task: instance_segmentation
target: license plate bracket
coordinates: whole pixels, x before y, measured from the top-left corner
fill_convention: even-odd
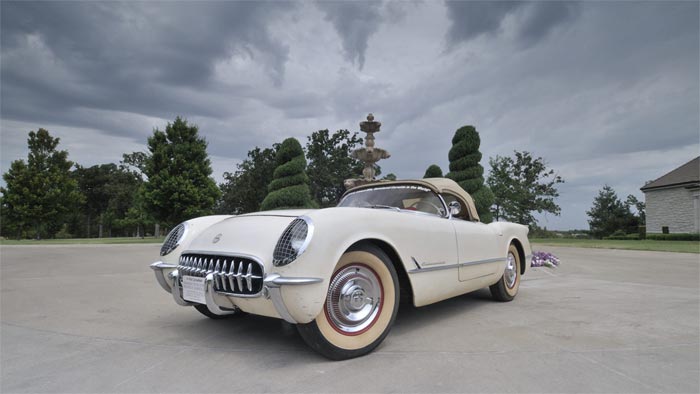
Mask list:
[[[187,276],[183,276],[182,279],[183,295],[183,299],[187,301],[194,302],[202,304],[206,304],[205,293],[205,278],[199,277]]]

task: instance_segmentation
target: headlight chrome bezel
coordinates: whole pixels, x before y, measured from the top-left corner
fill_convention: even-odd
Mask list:
[[[182,222],[176,226],[169,232],[164,241],[161,247],[160,254],[161,256],[165,256],[169,254],[179,247],[188,234],[190,226],[187,222]],[[172,240],[171,238],[176,236],[176,231],[177,233],[181,227],[183,232],[176,238],[178,239]],[[167,244],[170,242],[170,245]]]
[[[299,216],[292,221],[285,229],[276,244],[273,254],[273,265],[278,267],[288,265],[297,259],[305,252],[309,245],[313,236],[315,227],[312,220],[307,216]],[[294,228],[303,223],[306,227],[306,235],[301,245],[298,249],[293,247],[291,237],[295,235],[291,234],[296,229]],[[289,254],[289,250],[296,252],[293,256],[279,256],[279,254]]]

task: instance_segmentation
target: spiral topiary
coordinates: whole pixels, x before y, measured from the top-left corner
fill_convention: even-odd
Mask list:
[[[431,165],[427,168],[423,178],[430,178],[443,177],[443,174],[441,169],[438,165],[434,164],[432,165]]]
[[[479,152],[480,140],[479,134],[474,127],[469,125],[459,128],[456,132],[452,140],[453,145],[449,152],[449,157],[450,163],[449,167],[450,171],[446,176],[456,182],[466,191],[472,196],[478,213],[482,222],[491,222],[492,218],[490,208],[494,201],[494,196],[490,189],[484,185],[483,168],[479,163],[483,155]]]
[[[282,142],[276,156],[276,168],[273,173],[273,178],[268,187],[268,193],[261,205],[261,210],[287,209],[294,208],[314,208],[316,207],[311,198],[309,186],[309,179],[305,171],[307,163],[300,143],[295,138],[288,138]]]

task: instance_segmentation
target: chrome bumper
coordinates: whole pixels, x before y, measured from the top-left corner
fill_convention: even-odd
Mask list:
[[[277,274],[269,274],[264,277],[263,295],[268,299],[271,299],[276,310],[280,317],[289,323],[296,324],[296,320],[290,314],[284,302],[281,292],[281,286],[289,285],[293,286],[313,284],[322,282],[322,278],[292,277],[283,277]],[[176,265],[159,262],[155,262],[149,266],[154,270],[157,281],[164,290],[172,294],[174,300],[178,305],[187,306],[191,306],[196,304],[187,301],[182,298],[182,290],[180,286],[179,273]],[[217,315],[226,315],[235,313],[238,309],[227,306],[222,306],[216,302],[214,295],[216,292],[214,288],[215,282],[214,274],[210,273],[205,276],[205,295],[206,305],[210,312]],[[221,293],[223,295],[234,298],[237,296],[231,294]],[[173,270],[166,275],[164,270]]]

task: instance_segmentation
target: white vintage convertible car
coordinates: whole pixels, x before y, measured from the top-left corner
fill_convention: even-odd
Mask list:
[[[338,207],[314,210],[277,210],[233,216],[209,216],[192,219],[178,225],[168,235],[160,251],[160,260],[151,265],[159,284],[182,306],[192,306],[207,317],[216,318],[243,312],[282,319],[295,325],[307,344],[326,357],[337,360],[361,356],[376,348],[388,334],[397,314],[399,302],[403,299],[419,307],[486,287],[497,301],[510,301],[517,295],[521,276],[532,256],[526,227],[518,224],[499,222],[484,224],[480,222],[471,197],[453,181],[444,178],[372,183],[346,191]]]

